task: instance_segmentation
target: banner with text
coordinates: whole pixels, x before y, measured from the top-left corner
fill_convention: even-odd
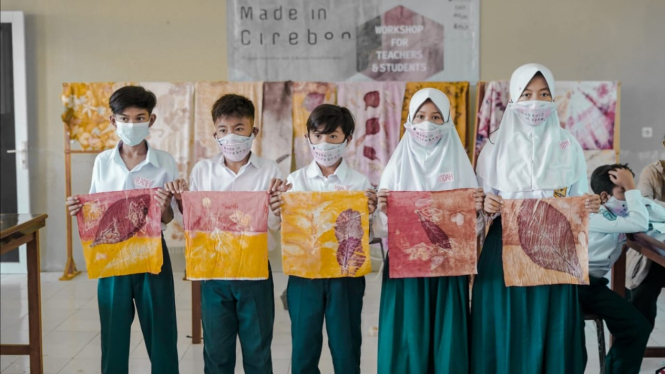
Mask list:
[[[479,0],[402,0],[371,0],[358,2],[351,0],[319,0],[307,1],[285,0],[228,0],[227,5],[227,25],[229,80],[234,81],[350,81],[366,80],[389,81],[477,81],[479,76]]]

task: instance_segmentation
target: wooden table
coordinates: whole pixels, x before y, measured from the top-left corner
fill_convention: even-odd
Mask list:
[[[0,216],[0,253],[4,254],[16,249],[23,244],[27,244],[27,264],[28,298],[29,338],[29,344],[0,344],[0,355],[30,355],[30,373],[43,373],[42,340],[40,273],[40,260],[39,229],[45,226],[46,214],[1,214]],[[4,313],[11,313],[7,309]]]
[[[651,237],[644,233],[630,234],[621,255],[613,267],[611,285],[613,290],[623,297],[625,297],[626,261],[626,250],[630,248],[642,254],[661,266],[665,266],[665,243]],[[665,357],[665,346],[652,346],[646,348],[645,357]]]

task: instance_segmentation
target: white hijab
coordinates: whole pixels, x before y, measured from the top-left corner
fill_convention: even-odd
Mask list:
[[[437,108],[446,122],[442,125],[446,130],[441,140],[435,145],[430,148],[423,147],[414,140],[407,130],[404,135],[384,170],[378,187],[396,191],[436,191],[463,188],[477,188],[477,181],[471,164],[450,116],[450,102],[446,95],[438,89],[426,88],[414,94],[410,101],[408,123],[412,122],[419,108],[429,99]]]
[[[510,91],[511,101],[507,106],[499,128],[490,138],[481,151],[476,169],[478,176],[487,184],[498,191],[513,192],[548,190],[554,190],[570,186],[586,176],[586,164],[581,146],[567,130],[561,128],[556,110],[542,123],[533,127],[523,123],[514,111],[514,102],[518,101],[523,91],[534,76],[540,71],[549,86],[551,96],[554,97],[554,78],[549,69],[542,65],[533,63],[521,66],[513,73],[510,83]]]

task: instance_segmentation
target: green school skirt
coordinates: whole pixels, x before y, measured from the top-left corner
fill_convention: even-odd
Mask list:
[[[468,373],[469,364],[468,345],[468,323],[469,285],[467,276],[451,277],[414,278],[390,279],[388,259],[386,259],[381,292],[378,345],[378,374],[384,374]]]
[[[480,374],[491,373],[519,374],[550,373],[572,374],[584,372],[586,357],[584,341],[584,320],[575,285],[563,285],[520,287],[505,287],[502,257],[502,227],[500,218],[496,218],[493,223],[479,259],[478,274],[474,282],[473,290],[471,318],[471,372]]]

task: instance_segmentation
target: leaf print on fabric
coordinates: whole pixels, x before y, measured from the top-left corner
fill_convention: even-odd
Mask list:
[[[376,151],[373,147],[365,146],[363,150],[363,156],[371,160],[379,160],[377,156],[377,152]]]
[[[502,230],[504,278],[507,286],[530,286],[556,284],[588,284],[588,222],[589,216],[584,206],[586,196],[571,197],[536,199],[505,199],[502,208]]]
[[[363,98],[365,105],[365,110],[367,110],[369,106],[375,108],[379,107],[380,101],[380,95],[378,91],[370,91],[365,94]]]
[[[357,277],[365,275],[371,271],[371,264],[369,260],[369,215],[367,205],[367,198],[362,191],[336,191],[334,192],[289,192],[282,194],[282,250],[283,270],[285,274],[311,279],[349,277]]]
[[[335,227],[335,235],[339,244],[337,252],[337,261],[341,268],[342,275],[346,276],[351,275],[352,277],[361,266],[362,266],[366,259],[362,246],[362,238],[364,234],[361,221],[361,213],[351,209],[347,209],[338,216]]]
[[[473,189],[458,189],[454,190],[431,192],[391,191],[388,200],[388,243],[390,250],[390,265],[389,274],[390,278],[435,277],[440,276],[456,276],[476,273],[477,252],[475,203],[473,197]]]
[[[371,135],[378,134],[380,131],[381,127],[379,121],[379,119],[374,117],[375,118],[369,118],[366,122],[366,126],[365,135]]]
[[[399,137],[403,98],[406,82],[340,82],[338,86],[338,105],[348,108],[355,119],[356,125],[353,141],[348,144],[343,157],[350,167],[367,176],[372,185],[378,185],[384,168],[399,143]]]
[[[150,194],[146,194],[134,197],[117,201],[109,207],[101,218],[95,237],[90,247],[93,247],[99,244],[113,244],[122,242],[132,237],[145,225],[150,203]]]
[[[425,218],[421,211],[417,210],[415,212],[418,216],[421,224],[427,236],[431,243],[435,245],[442,250],[446,250],[447,253],[452,248],[448,236],[444,231],[431,221],[429,219]]]
[[[89,279],[144,273],[159,274],[163,262],[162,249],[161,209],[154,199],[157,189],[137,189],[91,194],[78,196],[82,208],[77,215],[77,224]]]
[[[535,263],[544,268],[568,273],[583,281],[581,268],[576,254],[575,241],[570,224],[565,216],[546,202],[535,199],[528,199],[522,203],[518,217],[518,223],[520,243],[524,251]]]

